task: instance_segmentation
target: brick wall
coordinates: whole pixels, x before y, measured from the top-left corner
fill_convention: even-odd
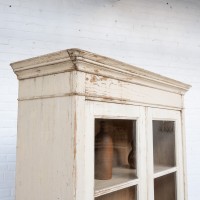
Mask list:
[[[189,200],[197,200],[197,195],[199,195],[200,175],[200,159],[199,161],[200,150],[199,145],[200,137],[198,124],[200,120],[200,108],[199,104],[200,100],[200,58],[199,54],[200,50],[200,1],[196,0],[185,0],[181,1],[171,0],[142,0],[138,1],[134,0],[68,0],[37,0],[33,1],[27,0],[0,0],[0,200],[14,200],[15,157],[16,137],[17,101],[16,102],[18,86],[17,80],[8,63],[26,58],[67,48],[77,47],[121,60],[170,77],[183,81],[192,85],[194,87],[186,94],[186,120],[187,142],[188,171],[189,191]]]

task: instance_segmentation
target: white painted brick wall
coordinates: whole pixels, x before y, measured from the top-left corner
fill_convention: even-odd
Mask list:
[[[73,47],[77,47],[121,60],[170,77],[183,81],[192,85],[193,87],[186,96],[186,119],[189,195],[189,200],[198,200],[199,195],[200,175],[200,150],[199,146],[200,140],[199,128],[200,114],[200,33],[200,0],[184,0],[180,1],[172,0],[141,0],[139,1],[133,0],[44,0],[0,0],[0,200],[14,200],[15,153],[16,141],[17,100],[16,102],[18,86],[17,80],[8,63],[15,61],[46,53]]]

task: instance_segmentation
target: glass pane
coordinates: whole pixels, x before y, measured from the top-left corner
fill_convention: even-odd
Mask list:
[[[166,175],[155,179],[154,182],[154,199],[157,200],[176,200],[176,173],[171,173],[173,174]]]
[[[175,160],[175,123],[172,121],[160,121],[154,120],[153,123],[153,143],[154,163],[154,172],[157,172],[165,170],[172,167],[176,165]]]
[[[136,175],[136,121],[132,120],[100,119],[96,119],[95,122],[95,150],[94,148],[95,154],[95,192],[97,193],[106,194],[108,188],[113,188],[117,186],[118,190],[124,188],[124,184],[127,184],[127,188],[128,187],[135,184],[130,182],[131,181],[137,178]]]
[[[124,189],[114,192],[98,197],[95,198],[95,200],[137,200],[137,195],[135,194],[137,194],[136,190],[136,186],[135,186],[128,188]]]

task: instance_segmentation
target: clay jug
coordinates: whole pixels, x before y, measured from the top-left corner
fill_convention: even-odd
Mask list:
[[[112,178],[112,171],[113,153],[113,142],[111,134],[108,130],[106,126],[107,126],[105,121],[101,121],[100,124],[100,130],[98,134],[96,135],[95,140],[95,179],[103,180],[107,180]]]
[[[131,143],[131,148],[132,148],[128,156],[128,160],[130,168],[132,169],[136,169],[136,153],[133,146],[134,142],[133,144],[133,139]]]

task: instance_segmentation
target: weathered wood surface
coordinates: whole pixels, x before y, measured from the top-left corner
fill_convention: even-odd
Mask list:
[[[136,135],[137,169],[137,173],[138,181],[136,182],[133,180],[129,182],[129,181],[118,187],[120,189],[125,185],[130,186],[136,184],[141,186],[137,190],[137,194],[140,195],[140,200],[147,200],[146,170],[147,172],[146,166],[147,168],[146,161],[146,151],[145,128],[144,126],[145,116],[144,108],[139,106],[125,105],[116,104],[100,102],[91,101],[87,101],[86,104],[85,115],[86,113],[86,127],[87,133],[86,138],[87,136],[86,143],[86,155],[85,159],[86,169],[88,169],[87,174],[87,181],[88,185],[87,195],[88,199],[92,199],[95,196],[94,193],[97,190],[96,195],[104,194],[104,190],[99,190],[94,187],[95,184],[94,179],[94,165],[90,164],[94,162],[94,147],[94,141],[95,133],[94,135],[95,125],[95,118],[112,119],[120,119],[137,120],[136,127]],[[109,193],[116,190],[117,186],[114,186],[107,189],[105,193]],[[94,191],[91,193],[92,189]],[[92,173],[89,171],[92,170]]]
[[[19,80],[19,103],[18,126],[17,153],[16,176],[16,200],[52,200],[59,199],[82,200],[104,200],[119,199],[134,200],[136,195],[138,200],[144,200],[163,199],[163,194],[170,192],[177,194],[177,200],[187,200],[186,171],[183,98],[190,86],[175,80],[108,58],[78,49],[70,49],[11,64]],[[123,176],[112,181],[110,185],[97,183],[95,189],[94,170],[94,150],[95,118],[114,119],[128,119],[136,122],[136,149],[137,167],[135,178],[125,180]],[[152,120],[167,120],[175,122],[175,166],[162,165],[158,162],[154,168]],[[176,174],[176,182],[171,179],[173,173]],[[158,188],[161,182],[166,188]],[[166,176],[168,178],[163,181],[157,181]],[[170,161],[170,154],[166,155]],[[123,161],[123,155],[119,158]]]
[[[42,200],[46,199],[50,200],[61,199],[75,199],[75,191],[76,187],[75,182],[76,173],[75,164],[75,151],[74,120],[72,116],[73,104],[71,97],[59,98],[55,98],[30,101],[19,101],[18,127],[17,150],[16,177],[16,200]]]
[[[68,72],[45,76],[32,78],[23,80],[20,80],[19,85],[19,99],[20,101],[27,100],[39,99],[50,98],[58,97],[71,96],[75,95],[78,96],[85,96],[85,83],[84,85],[85,78],[85,74],[81,72],[74,71],[72,72]]]
[[[110,58],[98,55],[93,53],[78,49],[69,49],[33,58],[18,62],[12,63],[11,65],[14,71],[17,75],[19,79],[24,79],[32,77],[43,76],[49,74],[54,74],[72,70],[76,70],[81,71],[92,74],[100,75],[113,78],[124,81],[136,83],[161,89],[181,94],[185,93],[189,88],[190,86],[181,82],[171,79],[149,71],[127,64]]]
[[[123,103],[136,104],[140,105],[141,104],[146,104],[147,106],[162,107],[167,107],[177,109],[181,109],[182,107],[182,96],[179,94],[169,92],[149,87],[146,87],[141,85],[131,84],[131,83],[118,80],[95,75],[87,74],[86,75],[86,82],[85,80],[86,88],[86,99],[88,99],[92,100],[94,98],[97,100],[99,97],[101,102],[104,99],[111,102],[114,100],[114,101],[118,100],[118,102]]]
[[[75,95],[82,96],[89,100],[94,100],[112,102],[116,102],[126,104],[131,104],[151,106],[158,107],[166,107],[172,109],[176,109],[180,110],[182,107],[182,96],[179,94],[169,92],[139,85],[129,83],[96,75],[86,74],[82,72],[75,71],[73,72],[68,72],[51,75],[44,76],[21,80],[19,83],[19,100],[27,100],[58,97]]]

